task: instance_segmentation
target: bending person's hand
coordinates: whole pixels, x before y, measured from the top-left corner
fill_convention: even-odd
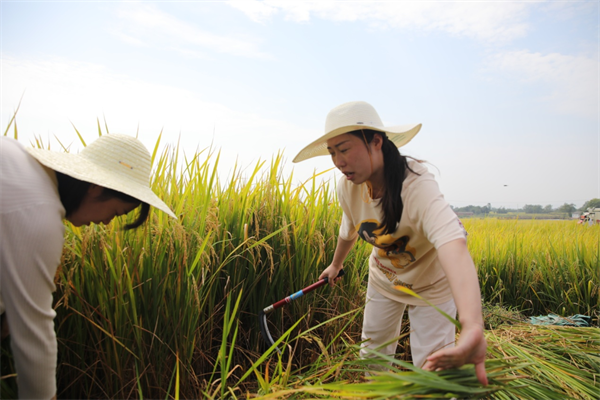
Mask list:
[[[476,325],[463,328],[460,333],[458,341],[456,346],[440,350],[427,357],[427,361],[423,368],[424,370],[435,371],[447,369],[458,368],[465,364],[474,364],[477,378],[484,386],[488,384],[487,375],[485,369],[485,359],[487,348],[486,340],[483,334],[483,327]]]
[[[339,273],[339,272],[342,268],[342,266],[339,267],[332,265],[329,266],[323,271],[319,277],[319,280],[324,278],[327,277],[328,279],[328,284],[331,286],[335,286],[336,279]]]

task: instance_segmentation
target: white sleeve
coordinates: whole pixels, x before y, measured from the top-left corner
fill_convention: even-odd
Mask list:
[[[348,241],[352,241],[356,238],[358,234],[352,221],[349,216],[350,211],[349,206],[346,201],[347,194],[343,191],[344,183],[340,180],[337,187],[338,200],[341,207],[343,211],[342,219],[339,231],[339,237],[344,240]]]
[[[64,241],[64,228],[60,211],[52,204],[38,204],[31,207],[0,214],[0,291],[10,331],[11,346],[15,363],[20,398],[50,398],[56,394],[57,345],[53,319],[55,315],[52,305],[53,299],[52,293],[55,289],[54,277],[61,258]]]

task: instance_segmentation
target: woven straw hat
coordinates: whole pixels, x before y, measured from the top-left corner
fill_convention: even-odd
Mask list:
[[[139,140],[131,136],[119,134],[108,134],[100,137],[82,150],[79,154],[64,153],[34,148],[28,148],[29,153],[43,165],[82,181],[88,182],[124,193],[150,205],[166,213],[173,218],[177,218],[170,208],[154,193],[150,187],[151,158],[149,152]]]
[[[400,125],[396,126],[385,127],[374,107],[367,103],[362,101],[355,101],[342,104],[331,110],[327,116],[325,126],[325,134],[311,143],[299,152],[293,160],[296,163],[316,156],[329,155],[326,144],[327,140],[342,134],[361,129],[370,129],[380,131],[386,133],[388,138],[398,147],[405,145],[418,133],[421,128],[421,124]]]

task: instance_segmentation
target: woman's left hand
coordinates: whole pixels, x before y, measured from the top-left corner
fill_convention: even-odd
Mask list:
[[[483,334],[483,327],[474,324],[470,326],[463,326],[456,346],[440,350],[427,357],[427,361],[423,369],[431,371],[437,371],[447,369],[458,368],[465,364],[474,364],[477,378],[482,385],[487,385],[488,381],[485,369],[485,359],[487,348],[486,340]]]

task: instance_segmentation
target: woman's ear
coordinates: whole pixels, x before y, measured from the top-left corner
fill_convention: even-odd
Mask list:
[[[380,150],[382,147],[383,143],[383,139],[382,134],[377,133],[375,134],[374,134],[373,138],[370,144],[373,146],[374,150]]]
[[[87,194],[91,196],[92,198],[96,198],[102,194],[104,190],[104,187],[96,185],[97,184],[90,184],[89,188],[88,186]]]

